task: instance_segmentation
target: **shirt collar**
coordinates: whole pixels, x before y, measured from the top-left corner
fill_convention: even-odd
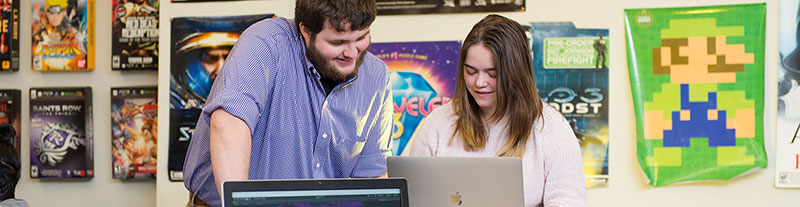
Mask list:
[[[306,74],[313,77],[318,81],[321,77],[314,66],[311,62],[306,53],[307,51],[305,42],[304,38],[300,32],[296,30],[297,32],[298,40],[302,46],[301,47],[301,53],[299,54],[303,60],[304,65],[303,63],[304,70]]]

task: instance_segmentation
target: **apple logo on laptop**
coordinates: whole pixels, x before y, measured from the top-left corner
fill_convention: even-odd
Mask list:
[[[450,200],[452,204],[456,205],[461,206],[462,202],[461,197],[462,199],[462,195],[458,194],[460,193],[458,192],[455,194],[450,196]]]

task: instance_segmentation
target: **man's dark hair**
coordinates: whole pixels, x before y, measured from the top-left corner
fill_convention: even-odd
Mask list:
[[[15,189],[20,176],[20,159],[18,153],[13,145],[13,139],[16,135],[16,130],[9,124],[3,122],[0,126],[0,201],[15,197]]]
[[[301,23],[307,28],[310,33],[310,38],[314,39],[319,32],[323,29],[326,21],[330,23],[333,28],[340,32],[347,30],[360,30],[369,27],[375,19],[377,13],[375,0],[297,0],[295,10],[295,23],[299,31],[299,24]],[[346,23],[350,23],[349,28],[344,28]]]

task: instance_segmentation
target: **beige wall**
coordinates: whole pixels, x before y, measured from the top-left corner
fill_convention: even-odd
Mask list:
[[[170,182],[166,173],[166,161],[168,149],[168,130],[161,130],[159,136],[159,173],[157,182],[122,182],[111,179],[109,92],[110,87],[160,84],[159,122],[163,128],[168,126],[169,46],[170,18],[186,16],[212,16],[272,13],[286,17],[293,17],[294,0],[238,1],[227,3],[210,3],[174,4],[167,0],[161,0],[161,45],[159,63],[163,68],[158,72],[118,72],[110,70],[110,0],[97,0],[97,70],[86,73],[43,73],[30,71],[30,28],[26,26],[21,30],[22,60],[21,69],[18,73],[0,74],[0,88],[16,88],[26,91],[31,87],[52,86],[92,86],[94,91],[95,157],[96,177],[87,182],[44,182],[29,179],[29,173],[24,170],[17,196],[27,200],[34,206],[183,206],[189,196],[182,183]],[[679,185],[655,188],[648,186],[635,158],[635,125],[626,65],[624,41],[611,41],[610,52],[610,102],[610,179],[608,188],[588,189],[588,206],[796,206],[800,190],[774,189],[774,167],[772,163],[767,168],[730,181]],[[610,28],[610,39],[624,40],[623,9],[765,2],[761,1],[711,0],[696,1],[686,0],[665,1],[661,0],[615,0],[603,1],[581,0],[558,0],[554,1],[528,0],[526,12],[501,13],[520,22],[547,21],[572,21],[580,28]],[[372,42],[463,40],[472,25],[486,14],[467,14],[418,15],[410,16],[379,16],[372,28]],[[767,0],[767,57],[765,126],[766,148],[771,162],[774,156],[777,69],[778,61],[777,45],[778,0]],[[28,137],[28,123],[27,94],[23,93],[23,137]],[[30,5],[22,4],[22,26],[30,24]],[[23,153],[23,168],[28,169],[29,154]],[[23,141],[23,148],[28,149],[29,141]]]
[[[156,199],[156,181],[134,182],[124,182],[112,179],[111,168],[110,87],[157,85],[157,72],[150,71],[138,72],[122,72],[110,70],[111,16],[111,0],[96,0],[96,12],[96,71],[70,73],[64,72],[37,72],[31,70],[31,0],[23,0],[21,6],[20,52],[21,64],[19,72],[0,74],[0,88],[13,88],[22,90],[22,128],[21,132],[22,142],[22,176],[17,188],[17,197],[27,200],[31,206],[154,206]],[[29,96],[27,92],[31,87],[58,87],[60,86],[91,86],[93,90],[94,130],[94,151],[95,177],[88,181],[45,181],[30,179],[29,126]]]

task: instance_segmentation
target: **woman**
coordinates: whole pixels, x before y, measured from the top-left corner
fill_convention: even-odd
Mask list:
[[[474,26],[466,38],[461,49],[456,90],[452,101],[441,106],[429,114],[414,137],[410,154],[414,156],[521,157],[523,162],[525,206],[585,206],[585,183],[580,149],[575,136],[569,124],[561,114],[541,100],[535,87],[530,50],[527,46],[525,31],[517,22],[498,15],[488,15]]]

